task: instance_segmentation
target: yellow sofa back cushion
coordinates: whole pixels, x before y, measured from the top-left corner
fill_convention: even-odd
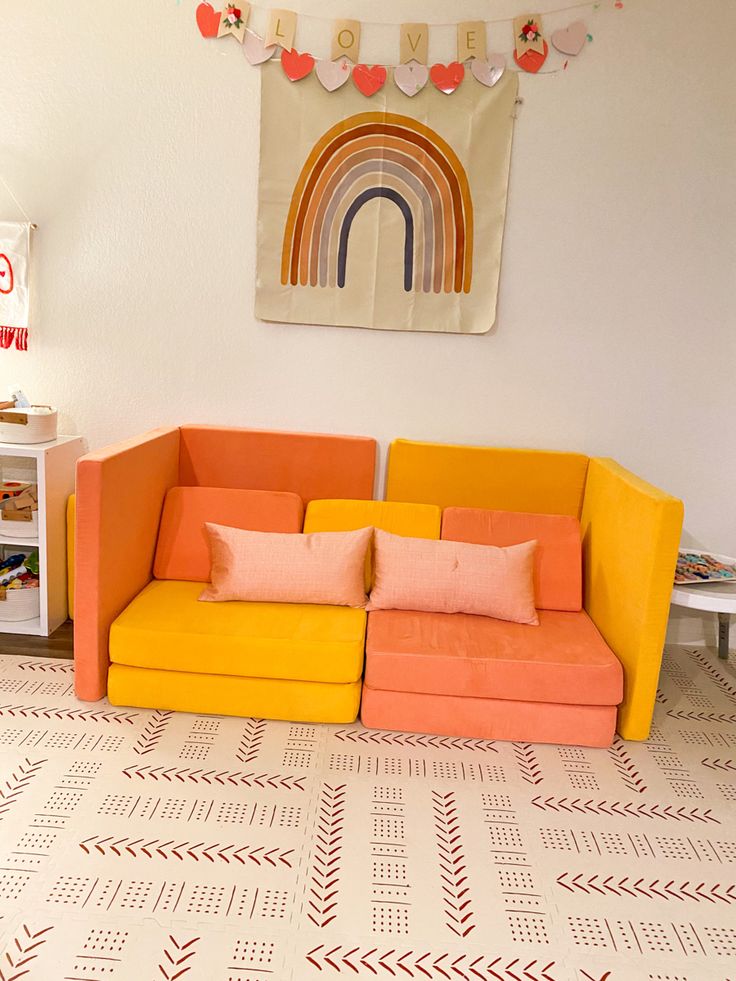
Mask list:
[[[608,458],[592,458],[590,462],[581,526],[583,536],[585,608],[606,641],[623,665],[625,674],[625,697],[620,709],[618,731],[624,738],[642,740],[648,737],[656,695],[669,609],[669,604],[683,520],[683,505],[681,501],[642,480]]]
[[[522,512],[567,515],[580,518],[588,461],[588,456],[576,453],[425,443],[398,439],[391,444],[389,453],[386,498],[390,501],[409,501],[434,504],[440,507],[463,507]]]
[[[351,531],[366,527],[374,527],[400,536],[433,539],[440,539],[441,510],[438,506],[430,504],[401,503],[385,501],[341,500],[318,500],[308,503],[304,523],[304,533],[335,531]],[[366,561],[365,590],[369,591],[372,585],[372,558],[370,549]]]

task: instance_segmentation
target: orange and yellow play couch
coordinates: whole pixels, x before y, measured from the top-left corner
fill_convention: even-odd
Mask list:
[[[625,738],[646,739],[651,724],[682,518],[682,504],[608,460],[570,453],[442,445],[396,440],[389,449],[385,501],[374,501],[376,442],[370,438],[186,426],[160,430],[81,458],[77,469],[75,557],[75,650],[77,695],[91,701],[107,695],[113,704],[313,722],[351,722],[359,712],[367,726],[475,737],[607,746],[616,728]],[[459,614],[426,614],[290,604],[197,602],[209,568],[202,526],[205,520],[260,530],[307,532],[373,527],[412,537],[463,537],[501,545],[536,537],[543,548],[551,583],[537,628]],[[502,539],[473,539],[472,525],[484,516],[476,509],[522,513]],[[571,535],[582,536],[583,571],[570,546]],[[567,516],[568,522],[544,521],[547,515]]]

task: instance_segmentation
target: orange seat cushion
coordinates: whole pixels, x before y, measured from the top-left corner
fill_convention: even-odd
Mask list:
[[[535,558],[535,602],[539,609],[579,612],[582,608],[582,569],[580,524],[577,518],[563,515],[541,514],[453,507],[443,511],[441,538],[448,540],[505,547],[533,540],[538,542]]]
[[[615,734],[617,711],[615,706],[579,705],[486,698],[472,698],[456,696],[383,691],[363,685],[361,716],[362,724],[368,728],[466,738],[599,747],[610,747]]]
[[[206,521],[244,530],[301,533],[303,518],[303,504],[301,498],[294,493],[203,487],[174,487],[168,491],[164,504],[154,563],[154,575],[156,579],[207,582],[210,578],[210,553],[204,526]]]
[[[540,626],[534,627],[480,616],[390,610],[370,613],[368,619],[365,681],[372,689],[578,705],[618,705],[623,697],[622,667],[585,612],[539,611]]]

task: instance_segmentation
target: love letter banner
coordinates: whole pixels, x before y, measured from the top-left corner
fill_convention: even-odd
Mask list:
[[[0,348],[8,348],[14,343],[19,350],[27,350],[27,336],[29,316],[29,290],[30,224],[24,223],[0,221]]]
[[[417,331],[475,334],[489,331],[495,319],[518,75],[506,71],[494,85],[464,85],[449,101],[439,87],[426,85],[409,102],[396,87],[379,85],[368,103],[356,86],[345,86],[339,99],[333,98],[313,73],[294,86],[276,62],[264,65],[262,86],[256,316],[266,321]],[[287,151],[282,133],[291,134]]]

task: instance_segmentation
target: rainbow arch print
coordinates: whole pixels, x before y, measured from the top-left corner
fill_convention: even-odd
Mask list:
[[[386,112],[368,112],[350,116],[327,131],[316,143],[300,172],[292,195],[283,240],[281,275],[282,285],[344,288],[348,278],[348,246],[353,221],[365,203],[378,198],[389,201],[398,208],[404,221],[403,282],[405,292],[443,293],[470,293],[473,267],[473,203],[466,171],[455,152],[434,130],[410,117]]]

